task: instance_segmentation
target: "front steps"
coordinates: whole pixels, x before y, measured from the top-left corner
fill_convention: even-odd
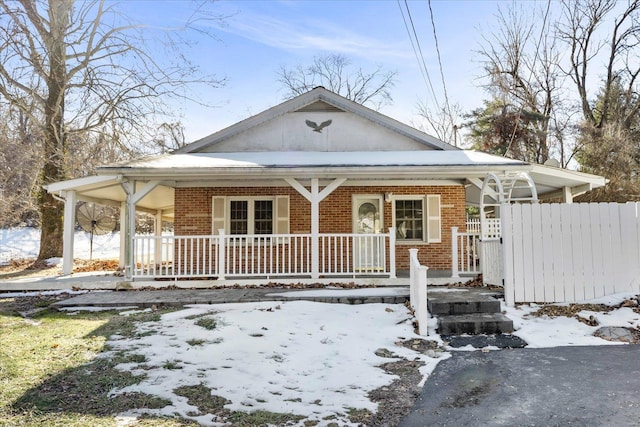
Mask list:
[[[500,294],[484,288],[429,288],[428,293],[428,311],[439,320],[437,331],[442,335],[481,334],[496,334],[511,333],[513,329],[513,321],[501,313],[500,302],[497,298]]]

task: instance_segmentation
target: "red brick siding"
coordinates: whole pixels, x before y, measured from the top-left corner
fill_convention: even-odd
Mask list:
[[[396,244],[396,264],[398,269],[408,269],[408,248],[418,247],[420,261],[433,269],[451,269],[451,226],[458,226],[462,231],[465,226],[465,191],[463,186],[426,186],[404,187],[381,186],[377,187],[362,187],[344,186],[338,188],[320,203],[320,233],[352,233],[352,195],[357,194],[383,194],[388,191],[396,195],[441,195],[441,223],[442,239],[441,243],[420,244]],[[211,233],[211,204],[213,196],[265,196],[290,195],[290,233],[310,233],[311,229],[310,203],[291,187],[215,188],[193,188],[176,188],[175,193],[175,214],[174,231],[176,235],[206,235]],[[384,230],[392,226],[392,203],[384,203]]]

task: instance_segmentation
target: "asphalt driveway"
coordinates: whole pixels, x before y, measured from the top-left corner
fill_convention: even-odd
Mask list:
[[[440,363],[428,379],[410,414],[400,423],[400,427],[450,426],[640,426],[640,344],[614,346],[562,347],[543,349],[519,349],[484,352],[455,352],[451,358]]]

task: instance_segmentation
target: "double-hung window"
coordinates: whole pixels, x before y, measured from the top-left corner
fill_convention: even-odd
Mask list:
[[[441,242],[440,195],[427,195],[425,196],[399,196],[395,198],[393,217],[396,230],[396,237],[397,241],[420,241],[430,243],[436,243]]]
[[[233,235],[250,234],[273,234],[274,223],[273,222],[273,200],[264,200],[257,199],[253,200],[229,200],[229,233]]]
[[[395,200],[395,207],[397,238],[407,240],[424,240],[424,219],[423,214],[424,210],[423,205],[423,199],[418,199],[416,200]]]
[[[218,234],[219,229],[224,229],[227,234],[236,235],[250,235],[287,234],[289,230],[289,196],[257,197],[217,197],[212,198],[212,228],[213,234]]]

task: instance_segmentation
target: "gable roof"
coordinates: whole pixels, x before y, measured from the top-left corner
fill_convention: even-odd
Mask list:
[[[317,111],[321,109],[325,111],[343,111],[352,113],[422,144],[433,150],[460,150],[453,146],[423,132],[339,95],[322,87],[318,87],[310,91],[282,103],[192,143],[175,151],[176,154],[196,153],[241,133],[287,113],[303,111]]]

